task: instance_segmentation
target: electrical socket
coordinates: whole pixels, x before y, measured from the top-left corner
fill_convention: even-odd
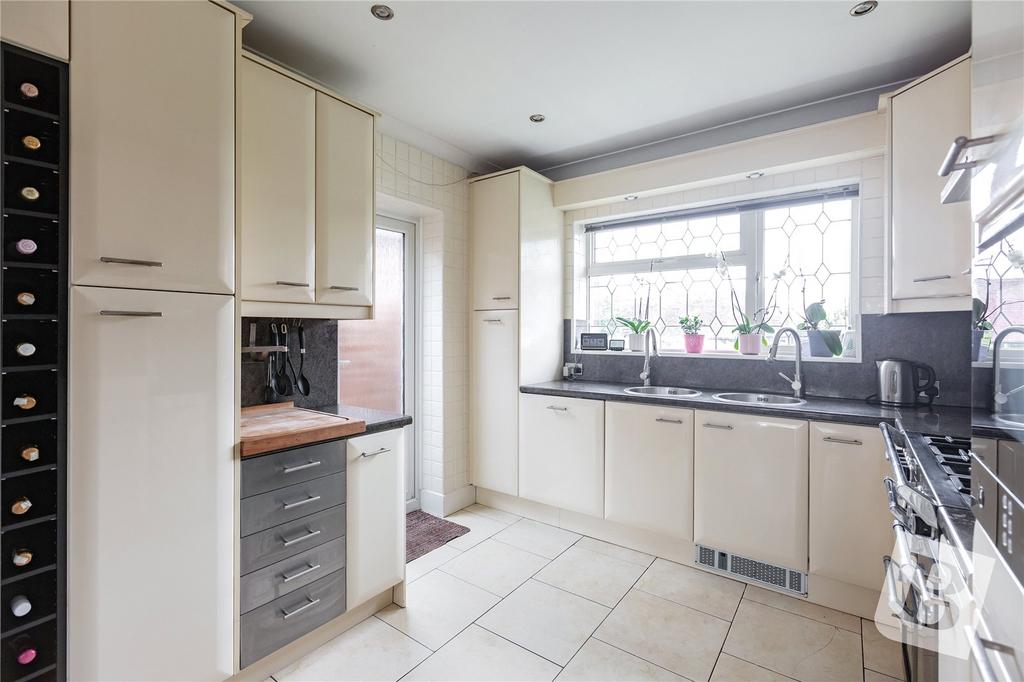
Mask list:
[[[583,363],[565,363],[563,367],[563,378],[573,378],[583,375]]]

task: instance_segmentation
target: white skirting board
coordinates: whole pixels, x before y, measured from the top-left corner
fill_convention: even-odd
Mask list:
[[[420,490],[420,502],[422,511],[437,517],[443,518],[475,503],[476,499],[476,486],[468,485],[454,491],[444,494],[426,490]]]

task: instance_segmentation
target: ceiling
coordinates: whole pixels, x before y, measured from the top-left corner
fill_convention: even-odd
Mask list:
[[[384,22],[370,15],[370,1],[242,0],[239,4],[256,16],[243,35],[247,46],[320,81],[340,93],[387,114],[382,123],[412,143],[419,134],[462,151],[462,161],[478,171],[523,164],[542,170],[789,108],[902,81],[923,74],[970,49],[970,2],[881,0],[873,13],[856,19],[847,13],[854,0],[667,2],[432,2],[390,2],[396,17]],[[548,120],[537,125],[527,119],[533,113],[544,113]]]

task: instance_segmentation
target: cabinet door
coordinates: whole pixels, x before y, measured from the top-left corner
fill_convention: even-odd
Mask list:
[[[809,552],[811,573],[874,590],[882,588],[882,557],[892,552],[892,520],[882,479],[888,474],[881,434],[878,428],[825,423],[812,423],[810,427],[810,531]]]
[[[405,559],[404,429],[381,432],[347,440],[347,609],[351,609],[404,580]]]
[[[695,411],[694,515],[694,542],[749,558],[797,570],[807,571],[808,554],[808,422],[719,412]]]
[[[515,309],[519,304],[519,221],[520,215],[519,172],[512,172],[470,183],[470,234],[471,296],[474,310]]]
[[[520,398],[519,459],[519,491],[521,497],[565,509],[599,517],[604,515],[604,402],[600,401],[522,394]]]
[[[373,146],[374,125],[373,116],[322,93],[316,93],[316,294],[318,303],[369,306],[373,300],[374,221],[374,169]]]
[[[518,496],[518,366],[517,359],[518,337],[518,315],[516,311],[475,311],[472,320],[470,383],[470,443],[472,480],[475,485],[514,496]]]
[[[892,263],[892,295],[893,299],[964,296],[970,295],[970,277],[963,273],[970,268],[972,248],[970,207],[967,202],[942,205],[939,195],[947,179],[938,177],[937,172],[952,140],[970,129],[970,62],[965,60],[894,96],[891,101],[891,143],[890,147]]]
[[[235,187],[235,25],[233,13],[210,2],[75,1],[71,14],[72,54],[70,70],[70,178],[71,276],[72,284],[213,293],[234,292]]]
[[[241,293],[245,300],[303,303],[314,302],[314,263],[315,241],[314,205],[315,143],[315,91],[293,79],[247,59],[242,59],[240,111],[242,176],[241,181]]]
[[[693,493],[693,410],[629,403],[607,402],[605,412],[605,517],[609,520],[690,541],[692,537]]]
[[[234,298],[226,296],[73,286],[70,304],[70,410],[68,498],[68,565],[69,657],[68,679],[222,680],[232,674],[233,591],[235,527],[234,446],[234,369],[238,353],[234,343]]]
[[[0,36],[3,40],[66,62],[69,57],[69,0],[4,0],[0,5]]]

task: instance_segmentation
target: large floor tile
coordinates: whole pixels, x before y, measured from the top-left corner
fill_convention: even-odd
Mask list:
[[[396,681],[432,653],[425,647],[375,617],[370,617],[309,654],[298,662],[275,674],[274,678],[279,682],[359,681]]]
[[[479,625],[562,666],[566,664],[590,636],[610,610],[593,602],[534,580],[530,580],[507,597],[478,621]]]
[[[726,653],[790,677],[808,682],[847,682],[862,678],[862,664],[860,638],[852,632],[749,600],[742,600],[723,650]]]
[[[488,539],[463,553],[458,557],[448,562],[439,569],[501,597],[506,596],[545,566],[549,561],[538,555],[492,539]]]
[[[534,577],[538,580],[602,604],[610,608],[615,606],[643,573],[645,569],[639,565],[581,548],[577,544],[568,549],[544,568]]]
[[[711,682],[788,682],[792,679],[775,672],[723,653],[719,658],[711,678]]]
[[[901,644],[899,640],[899,630],[880,625],[872,621],[864,619],[862,621],[864,664],[865,668],[899,679],[905,679]]]
[[[856,616],[815,604],[799,598],[789,596],[752,585],[748,585],[744,594],[744,598],[810,618],[829,625],[833,625],[860,634],[860,618]]]
[[[506,528],[496,535],[495,539],[545,557],[552,560],[582,537],[578,534],[528,519],[522,519]]]
[[[461,552],[447,545],[443,545],[406,564],[406,580],[410,583],[420,578],[430,571],[442,565],[448,561],[458,556]]]
[[[638,551],[603,541],[588,537],[583,537],[576,544],[578,547],[625,561],[646,567],[654,561],[655,557]]]
[[[392,604],[378,613],[378,617],[434,651],[439,648],[498,602],[498,598],[492,594],[446,573],[436,570],[407,586],[406,607],[402,608]]]
[[[447,517],[448,520],[470,528],[470,532],[449,541],[446,545],[460,551],[465,551],[494,535],[506,528],[505,524],[493,520],[484,516],[465,511],[460,511]]]
[[[476,625],[471,625],[408,674],[402,681],[472,682],[527,681],[548,682],[560,672],[558,666]]]
[[[660,681],[671,682],[685,682],[685,679],[671,672],[610,645],[592,638],[588,641],[558,676],[557,680],[567,682],[620,682],[626,680],[633,682]]]
[[[701,682],[708,680],[729,628],[729,622],[641,591],[631,590],[603,623],[594,637],[689,679]]]
[[[515,514],[483,505],[479,504],[475,504],[466,508],[465,511],[484,516],[492,520],[508,525],[517,521],[523,517]]]
[[[736,581],[691,567],[658,558],[647,570],[637,584],[635,588],[726,620],[731,620],[744,592],[744,584]]]

